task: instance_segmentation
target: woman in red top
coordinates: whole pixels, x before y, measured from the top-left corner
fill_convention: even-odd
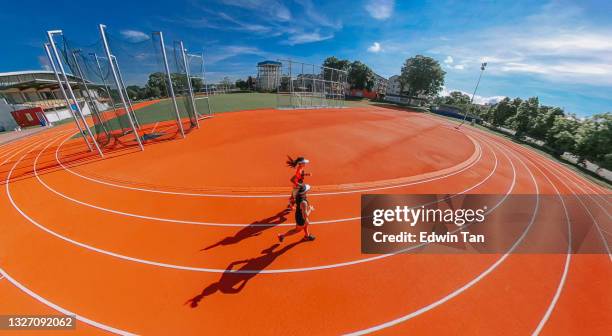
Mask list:
[[[289,201],[287,208],[291,208],[291,209],[295,207],[295,201],[296,195],[301,185],[303,184],[305,176],[309,176],[312,174],[304,172],[305,165],[310,162],[303,157],[299,157],[294,160],[288,155],[287,165],[292,168],[296,168],[295,174],[291,177],[290,181],[292,184],[293,190],[291,195]]]

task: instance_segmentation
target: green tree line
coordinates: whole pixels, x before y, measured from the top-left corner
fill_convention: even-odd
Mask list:
[[[554,154],[559,156],[566,152],[572,153],[578,157],[578,162],[584,164],[587,160],[612,171],[612,113],[608,112],[594,115],[587,118],[581,119],[572,114],[567,113],[561,108],[540,104],[538,97],[532,97],[525,100],[517,97],[513,99],[507,97],[495,104],[489,107],[470,103],[470,97],[460,92],[451,92],[447,97],[438,97],[433,101],[437,105],[444,104],[454,106],[473,115],[477,115],[483,120],[495,127],[501,127],[513,130],[516,138],[523,139],[527,137],[541,141]]]

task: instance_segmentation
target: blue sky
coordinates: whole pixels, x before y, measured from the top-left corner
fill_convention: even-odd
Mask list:
[[[63,29],[70,39],[86,44],[98,40],[97,23],[105,23],[113,35],[136,42],[154,30],[163,30],[167,40],[182,39],[191,51],[204,50],[210,79],[217,80],[225,76],[235,79],[256,74],[255,63],[264,59],[288,58],[316,63],[331,55],[365,62],[376,72],[386,77],[399,73],[405,59],[416,54],[422,54],[436,58],[447,71],[445,91],[457,90],[471,92],[477,78],[480,62],[485,59],[489,64],[480,86],[477,100],[483,101],[502,96],[539,96],[541,103],[563,107],[568,111],[583,116],[612,110],[612,1],[606,1],[459,1],[402,1],[380,0],[358,1],[270,0],[164,1],[149,0],[115,1],[5,1],[0,12],[0,72],[44,68],[46,64],[42,46],[47,29]]]

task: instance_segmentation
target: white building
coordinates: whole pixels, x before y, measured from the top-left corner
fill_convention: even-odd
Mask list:
[[[400,89],[401,89],[400,80],[400,76],[398,75],[394,75],[389,78],[388,83],[386,94],[389,95],[393,95],[398,96],[401,94]]]
[[[258,72],[257,75],[257,80],[256,84],[259,91],[274,91],[278,88],[280,81],[282,63],[275,61],[265,61],[257,63],[257,67]]]

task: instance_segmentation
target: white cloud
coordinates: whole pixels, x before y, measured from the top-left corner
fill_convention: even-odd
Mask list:
[[[322,8],[314,5],[311,0],[294,0],[298,3],[304,8],[304,13],[311,23],[315,24],[319,26],[331,28],[337,30],[342,28],[342,23],[339,19],[337,20],[333,20],[322,14],[321,12],[324,11]]]
[[[38,58],[39,64],[41,65],[42,69],[49,71],[53,69],[52,68],[50,65],[48,57],[41,55],[39,55]]]
[[[505,96],[486,96],[474,95],[474,100],[472,101],[476,104],[484,105],[485,104],[495,104],[507,97]],[[460,92],[470,97],[471,98],[473,93],[469,93],[461,90],[452,90],[448,89],[444,86],[440,95],[443,96],[449,96],[451,92]]]
[[[384,20],[392,16],[394,9],[394,0],[367,0],[367,3],[365,7],[366,11],[374,18],[378,20]]]
[[[242,30],[246,30],[252,32],[260,33],[264,33],[270,31],[271,27],[266,26],[258,24],[253,24],[241,21],[234,18],[225,13],[221,12],[220,14],[219,12],[219,17],[236,25],[235,29]]]
[[[462,35],[452,36],[452,39],[434,47],[424,44],[429,53],[440,55],[454,55],[453,63],[444,61],[449,69],[462,70],[460,64],[465,70],[477,69],[481,62],[488,62],[486,72],[497,77],[515,75],[528,76],[534,79],[547,81],[553,83],[599,85],[612,86],[612,66],[609,59],[612,54],[612,26],[594,26],[581,14],[581,10],[570,5],[557,6],[553,4],[541,6],[541,11],[513,25],[498,26],[471,32],[463,32]],[[405,50],[415,49],[414,43],[409,46],[402,43],[397,43]],[[385,46],[393,47],[391,41],[386,41]],[[457,66],[457,59],[462,60]]]
[[[256,10],[261,12],[267,14],[269,18],[284,22],[292,19],[291,13],[285,5],[279,1],[275,0],[222,0],[221,2],[225,4],[251,10]]]
[[[448,55],[444,61],[444,63],[448,64],[452,64],[454,61],[453,57],[449,55],[449,57]]]
[[[465,69],[465,65],[463,64],[456,64],[458,65],[454,65],[453,68],[459,70],[463,70]]]
[[[141,31],[133,30],[123,30],[120,32],[123,37],[132,42],[139,42],[147,40],[150,38],[149,35]]]
[[[284,44],[293,45],[311,43],[327,40],[332,38],[335,36],[332,34],[322,35],[318,32],[300,32],[291,34],[287,40],[283,42]]]
[[[374,42],[367,50],[370,52],[377,53],[383,50],[379,42]]]
[[[206,60],[205,61],[211,64],[233,57],[241,55],[259,55],[263,57],[268,56],[265,52],[256,47],[246,46],[235,46],[231,45],[229,46],[225,46],[215,49],[215,53],[205,56]]]

